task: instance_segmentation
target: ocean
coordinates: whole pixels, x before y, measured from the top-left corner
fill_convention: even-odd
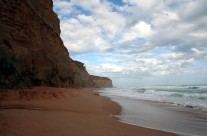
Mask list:
[[[184,85],[180,86],[147,86],[139,87],[119,88],[106,88],[100,92],[103,93],[101,94],[108,96],[113,96],[126,97],[134,99],[148,100],[153,101],[164,102],[172,104],[180,105],[185,106],[192,108],[196,108],[204,110],[207,110],[207,85],[198,85],[194,86],[190,85]]]
[[[194,86],[190,85],[184,85],[180,86],[147,86],[139,87],[117,88],[106,88],[99,91],[100,95],[107,96],[113,101],[117,102],[121,107],[121,113],[118,115],[113,115],[117,118],[122,122],[138,126],[170,132],[176,133],[181,136],[206,136],[207,132],[207,85],[198,85]]]

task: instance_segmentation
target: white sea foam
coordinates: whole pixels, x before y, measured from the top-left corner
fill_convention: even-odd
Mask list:
[[[107,88],[102,91],[103,95],[112,96],[118,96],[131,98],[136,99],[150,100],[163,102],[167,102],[176,104],[185,105],[196,107],[207,108],[207,86],[153,86],[149,87],[145,87],[133,88],[135,87],[127,88]]]

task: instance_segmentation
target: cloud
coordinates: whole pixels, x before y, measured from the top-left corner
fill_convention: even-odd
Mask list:
[[[63,21],[61,25],[61,30],[65,30],[63,31],[62,31],[61,35],[65,45],[71,51],[72,55],[74,53],[84,53],[92,51],[96,49],[96,45],[97,46],[102,43],[102,40],[100,36],[99,38],[99,31],[95,29],[91,29],[89,25],[89,27],[85,27],[84,24],[80,24],[82,23],[78,20],[76,19],[68,19],[70,20]]]
[[[203,71],[207,66],[206,62],[207,58],[207,13],[207,5],[205,0],[155,0],[123,0],[119,2],[112,2],[108,0],[93,0],[89,1],[73,0],[54,0],[54,8],[61,20],[61,36],[72,57],[79,56],[83,54],[94,55],[96,52],[96,57],[92,60],[88,61],[86,56],[83,58],[79,57],[79,61],[85,61],[90,73],[99,75],[106,74],[114,78],[122,76],[122,78],[133,77],[143,77],[147,76],[156,77],[158,83],[160,77],[187,74],[196,75],[196,73],[202,75],[198,70]]]
[[[62,16],[63,15],[72,13],[72,9],[73,11],[72,7],[71,2],[67,0],[53,0],[53,4],[55,5],[55,10],[57,11],[59,16]]]

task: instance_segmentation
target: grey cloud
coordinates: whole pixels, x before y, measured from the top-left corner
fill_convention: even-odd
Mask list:
[[[55,0],[56,8],[60,10],[59,14],[66,17],[69,19],[75,19],[79,21],[81,27],[75,25],[78,23],[74,23],[73,26],[68,27],[67,32],[63,28],[64,39],[63,37],[64,42],[68,44],[68,48],[73,46],[70,51],[73,55],[96,52],[102,57],[101,63],[113,64],[122,68],[119,72],[113,72],[114,69],[108,71],[95,65],[90,67],[90,71],[97,74],[101,74],[108,75],[114,77],[128,77],[132,78],[148,76],[162,76],[185,73],[187,71],[192,71],[188,69],[196,66],[196,62],[200,61],[204,62],[202,68],[206,67],[207,55],[207,4],[206,0],[159,0],[153,3],[144,6],[132,3],[133,0],[125,0],[132,2],[116,8],[118,10],[113,10],[111,6],[115,6],[102,0],[102,3],[91,4],[78,1],[73,4],[66,0],[62,0],[59,2],[65,2],[70,5],[68,7],[62,4],[57,4],[59,1]],[[140,22],[140,20],[150,25],[152,30],[154,33],[150,35],[144,35],[138,34],[134,36],[135,30],[132,28]],[[77,15],[83,15],[82,11],[75,11],[73,5],[79,5],[93,12],[93,14],[87,15],[93,19],[90,23],[85,24],[78,19]],[[163,54],[167,54],[172,52],[176,55],[182,54],[177,57],[165,58],[159,57]],[[126,34],[131,34],[132,38],[125,38]],[[81,41],[79,45],[80,49],[75,44]],[[143,37],[143,41],[135,40]],[[136,61],[137,56],[141,61]],[[94,13],[98,10],[99,14]],[[72,27],[74,32],[70,31]],[[160,61],[160,63],[155,63],[156,61]],[[145,59],[149,59],[147,63]],[[64,9],[66,14],[64,14]],[[151,55],[146,55],[148,53]]]

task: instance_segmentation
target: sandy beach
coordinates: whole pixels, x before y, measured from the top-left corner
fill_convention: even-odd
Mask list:
[[[75,136],[142,136],[173,136],[176,135],[171,133],[155,130],[135,126],[119,122],[119,121],[111,116],[112,115],[118,114],[121,110],[120,106],[108,98],[97,95],[99,94],[94,93],[94,89],[72,89],[41,87],[36,87],[32,89],[16,90],[11,90],[7,91],[1,90],[0,95],[1,100],[0,121],[0,135],[3,136],[70,136],[68,135]]]

